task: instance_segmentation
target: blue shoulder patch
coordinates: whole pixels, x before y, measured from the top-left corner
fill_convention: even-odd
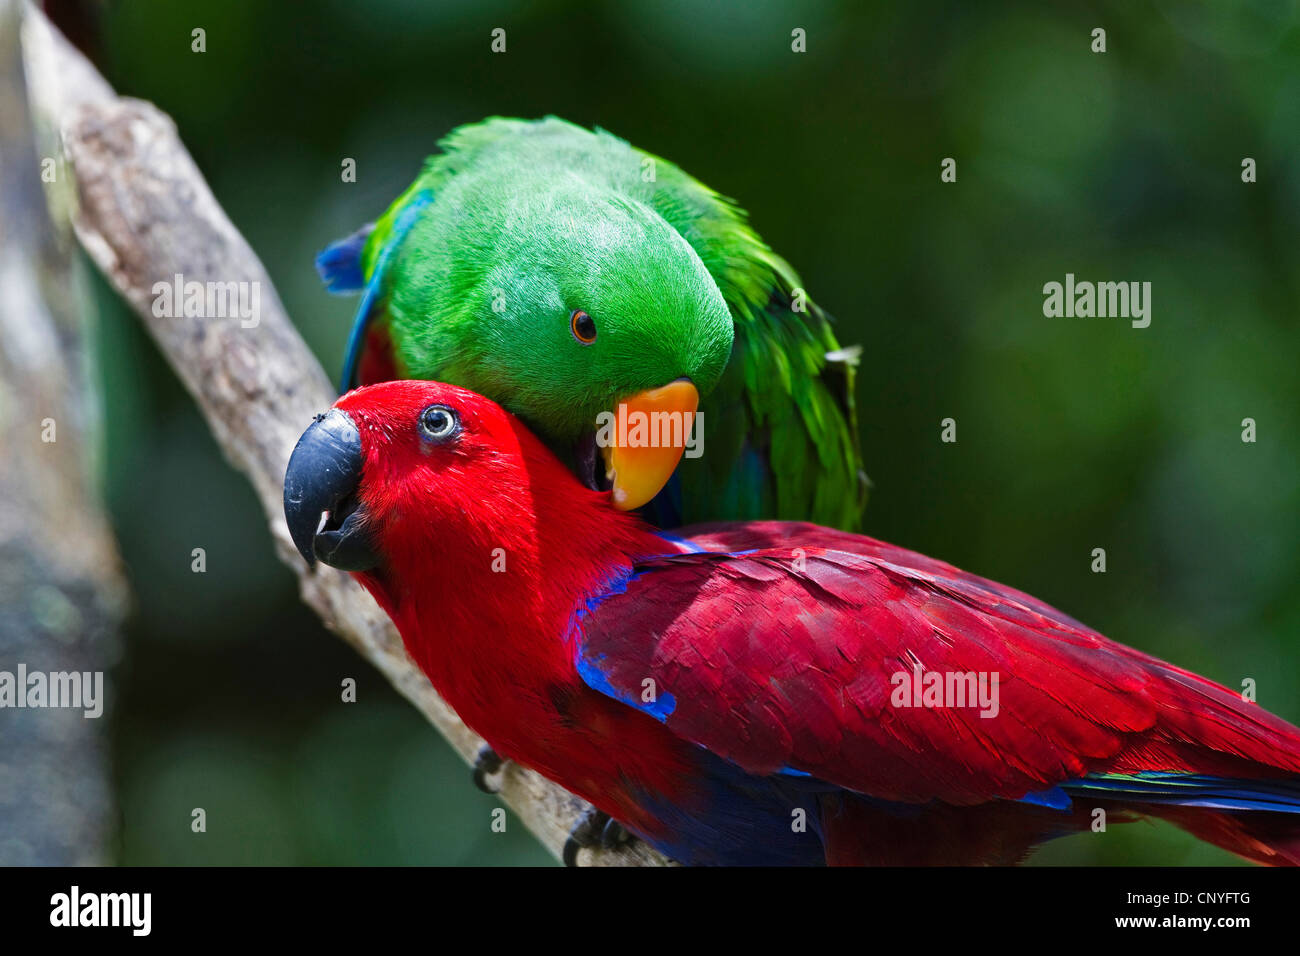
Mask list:
[[[637,696],[623,693],[612,686],[600,667],[603,656],[593,661],[579,651],[576,661],[576,668],[584,683],[593,689],[611,698],[622,702],[654,717],[664,723],[676,708],[676,701],[672,694],[658,690],[653,701],[648,702]]]
[[[603,590],[580,606],[569,623],[566,640],[573,644],[574,665],[584,683],[594,690],[648,714],[664,723],[677,707],[674,696],[658,688],[655,701],[646,701],[634,692],[625,693],[612,685],[602,666],[606,655],[591,655],[580,638],[580,620],[594,611],[609,597],[625,593],[631,583],[646,574],[654,574],[655,568],[648,568],[638,571],[628,569],[611,577],[606,583]],[[748,550],[735,552],[711,552],[671,533],[656,530],[655,535],[664,541],[686,547],[691,554],[718,554],[738,557],[752,552]],[[790,776],[797,776],[802,772],[786,767],[780,773]],[[680,556],[680,552],[664,551],[663,557]]]
[[[664,723],[676,708],[676,701],[672,694],[657,689],[654,700],[646,701],[634,693],[625,693],[612,685],[601,666],[606,655],[590,656],[579,635],[579,622],[581,618],[595,610],[609,597],[625,593],[629,584],[642,574],[629,571],[612,578],[601,593],[588,600],[579,608],[570,624],[567,637],[573,644],[574,665],[583,682],[592,689],[650,715]]]

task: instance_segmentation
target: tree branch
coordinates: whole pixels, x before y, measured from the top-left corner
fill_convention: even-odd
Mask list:
[[[149,103],[116,96],[103,78],[30,6],[24,29],[24,43],[36,112],[51,118],[61,133],[64,156],[78,186],[71,219],[81,245],[141,319],[199,406],[227,459],[249,478],[266,513],[280,558],[297,574],[303,600],[410,700],[470,763],[483,743],[454,714],[408,657],[392,624],[368,595],[348,575],[322,565],[310,571],[292,546],[282,513],[282,481],[289,455],[304,426],[334,401],[337,392],[289,320],[261,262],[222,211],[181,142],[171,119]],[[585,803],[531,771],[508,764],[499,797],[557,857]],[[246,283],[261,296],[257,319],[156,315],[154,284],[171,283],[178,274],[187,282]],[[617,850],[583,853],[584,862],[600,865],[661,865],[667,861],[641,843]]]

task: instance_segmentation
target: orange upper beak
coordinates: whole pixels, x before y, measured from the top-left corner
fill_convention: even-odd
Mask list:
[[[642,392],[620,402],[614,412],[615,426],[598,435],[615,506],[621,510],[632,510],[649,502],[667,483],[681,458],[696,422],[699,397],[695,386],[688,379],[680,379],[660,387]]]

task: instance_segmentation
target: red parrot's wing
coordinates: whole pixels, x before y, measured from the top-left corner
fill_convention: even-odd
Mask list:
[[[693,544],[730,550],[664,556],[643,563],[623,588],[586,605],[575,622],[577,664],[587,684],[658,718],[672,731],[755,774],[804,773],[841,787],[894,801],[971,804],[997,797],[1051,800],[1056,785],[1092,774],[1163,770],[1246,778],[1300,772],[1300,731],[1218,685],[1109,640],[1029,596],[908,551],[856,535],[802,526],[757,524],[726,530],[697,529]],[[925,706],[926,673],[943,679],[942,706]],[[778,538],[803,547],[763,547]]]

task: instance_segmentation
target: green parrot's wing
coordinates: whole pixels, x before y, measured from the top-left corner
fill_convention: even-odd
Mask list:
[[[721,382],[704,401],[704,455],[697,460],[684,459],[679,469],[681,522],[770,518],[808,521],[851,530],[857,528],[868,486],[861,460],[853,395],[858,349],[838,347],[825,314],[806,299],[795,309],[795,297],[786,287],[775,288],[767,304],[737,315],[732,359]]]
[[[869,485],[862,466],[854,400],[854,379],[859,349],[839,346],[827,314],[806,295],[796,272],[755,234],[741,209],[665,160],[643,154],[652,164],[654,180],[646,198],[692,245],[723,293],[736,324],[732,359],[718,387],[704,400],[704,456],[682,461],[672,504],[680,509],[677,515],[655,515],[685,521],[770,518],[810,521],[847,529],[856,529]]]

